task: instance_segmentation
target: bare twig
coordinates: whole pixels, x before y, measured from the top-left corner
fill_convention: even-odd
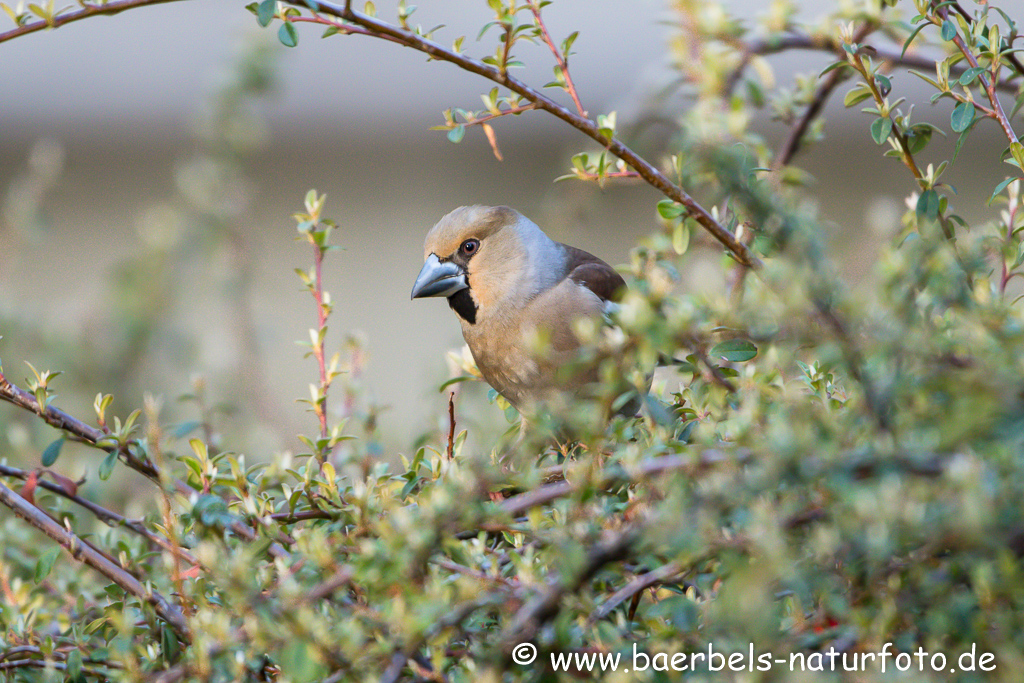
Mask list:
[[[513,589],[518,587],[519,583],[516,579],[510,580],[500,576],[495,576],[454,562],[446,558],[436,558],[431,560],[431,563],[448,570],[484,582],[491,584],[499,585],[506,588]]]
[[[62,671],[67,670],[67,664],[63,662],[42,660],[40,659],[20,659],[0,662],[0,671],[10,671],[21,668],[36,668],[40,669],[51,668]],[[109,674],[102,672],[95,668],[83,666],[80,671],[84,674],[98,677],[105,680]]]
[[[198,559],[183,549],[174,545],[166,538],[149,530],[141,521],[129,519],[79,495],[69,493],[64,487],[44,479],[40,479],[36,485],[67,499],[86,509],[103,522],[113,527],[122,526],[143,537],[152,543],[171,553],[180,552],[182,558],[193,565],[200,565]],[[25,481],[28,477],[30,472],[5,465],[0,465],[0,476],[14,477]]]
[[[191,637],[189,627],[181,611],[153,589],[144,585],[128,572],[86,544],[78,537],[68,531],[35,506],[0,482],[0,503],[8,507],[17,515],[61,545],[76,559],[91,567],[116,584],[128,593],[153,606],[158,616],[168,623],[183,640],[190,641]]]

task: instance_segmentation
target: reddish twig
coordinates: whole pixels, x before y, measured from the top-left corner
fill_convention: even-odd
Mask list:
[[[992,108],[991,112],[985,112],[998,122],[1010,143],[1019,143],[1019,139],[1015,133],[996,93],[994,73],[987,72],[979,74],[979,79],[984,88]],[[977,68],[979,65],[975,56],[958,32],[953,38],[952,41],[964,56],[971,68]],[[948,18],[948,7],[942,7],[939,11],[939,17],[944,20]]]
[[[568,55],[561,54],[552,40],[541,15],[541,7],[536,0],[528,0],[529,7],[535,18],[535,22],[541,33],[542,38],[552,53],[560,69],[566,84],[565,89],[572,98],[580,116],[586,118],[588,114],[583,108],[570,74],[568,66]]]
[[[322,265],[324,257],[324,250],[313,241],[315,276],[315,285],[311,290],[317,306],[318,338],[313,347],[314,356],[317,362],[322,393],[322,400],[313,406],[320,421],[321,438],[327,438],[328,434],[327,415],[327,403],[329,383],[324,352],[323,331],[325,327],[328,314],[324,302],[322,279]]]
[[[462,125],[466,126],[481,125],[495,119],[510,115],[517,115],[527,111],[534,110],[538,108],[534,102],[526,105],[515,106],[499,112],[486,115],[479,118],[467,118]]]

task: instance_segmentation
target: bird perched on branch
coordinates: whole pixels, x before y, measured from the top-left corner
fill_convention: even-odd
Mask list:
[[[576,329],[579,318],[601,318],[625,290],[625,281],[610,265],[583,250],[553,241],[533,222],[509,207],[461,206],[442,218],[425,236],[425,262],[413,286],[411,298],[445,297],[460,320],[464,338],[485,381],[522,413],[559,396],[573,398],[598,379],[596,367],[569,377],[561,368],[575,357],[581,345]],[[640,400],[634,400],[619,412],[634,414]]]

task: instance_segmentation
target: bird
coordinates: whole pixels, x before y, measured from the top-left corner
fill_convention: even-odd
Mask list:
[[[571,400],[588,394],[599,377],[596,366],[570,376],[561,369],[576,358],[582,344],[576,323],[584,317],[599,320],[613,309],[627,288],[624,279],[611,265],[586,251],[552,240],[533,221],[510,207],[473,205],[456,208],[438,221],[425,236],[424,263],[413,286],[410,298],[445,297],[461,323],[462,333],[483,379],[524,416],[561,399]],[[627,402],[619,412],[632,415],[640,404],[638,400]]]

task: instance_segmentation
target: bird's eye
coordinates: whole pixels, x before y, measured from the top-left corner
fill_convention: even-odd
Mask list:
[[[476,239],[468,239],[461,244],[460,249],[461,254],[465,256],[471,256],[476,253],[479,247],[479,241]]]

